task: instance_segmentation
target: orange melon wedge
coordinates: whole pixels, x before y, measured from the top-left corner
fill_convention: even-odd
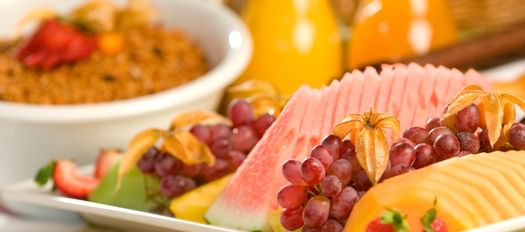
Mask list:
[[[434,199],[437,199],[437,217],[441,219],[447,224],[449,231],[459,231],[478,227],[525,214],[525,151],[510,151],[508,152],[499,152],[485,153],[450,159],[419,170],[386,180],[386,181],[371,188],[356,205],[345,227],[345,231],[365,231],[367,225],[388,208],[397,210],[407,215],[410,231],[423,231],[419,220],[433,205]]]

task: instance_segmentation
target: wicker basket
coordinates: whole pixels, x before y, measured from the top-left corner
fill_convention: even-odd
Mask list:
[[[525,0],[448,0],[451,14],[457,23],[459,29],[466,31],[484,32],[498,30],[505,27],[525,22]]]

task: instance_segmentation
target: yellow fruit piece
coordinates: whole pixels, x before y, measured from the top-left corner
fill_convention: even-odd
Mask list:
[[[290,232],[290,231],[286,229],[281,225],[280,220],[280,215],[282,214],[283,210],[283,209],[279,208],[281,209],[274,210],[270,212],[269,220],[272,231],[273,232]],[[297,232],[301,231],[301,228],[300,228],[292,232]]]
[[[273,232],[286,232],[287,230],[281,225],[280,220],[280,216],[282,212],[282,210],[280,209],[278,209],[271,212],[270,211],[269,221]]]
[[[205,223],[204,216],[206,212],[211,205],[223,190],[231,178],[232,175],[228,175],[217,180],[210,182],[182,195],[182,196],[172,199],[170,206],[170,211],[174,214],[176,218],[197,222],[201,223]]]
[[[455,158],[393,178],[375,186],[364,195],[354,208],[344,231],[364,231],[369,222],[376,218],[387,208],[395,209],[407,215],[410,231],[423,231],[419,220],[433,204],[434,199],[437,199],[437,217],[446,223],[449,231],[460,231],[477,227],[525,214],[524,200],[525,196],[525,151],[510,151],[508,152],[494,152]]]

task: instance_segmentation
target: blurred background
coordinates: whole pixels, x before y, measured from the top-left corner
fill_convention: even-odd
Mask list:
[[[293,90],[304,81],[318,87],[333,78],[340,77],[342,72],[371,65],[377,67],[384,63],[392,63],[397,62],[441,65],[457,68],[464,71],[470,68],[481,70],[491,68],[521,59],[525,56],[525,6],[520,0],[404,0],[396,1],[374,0],[267,0],[261,1],[239,0],[215,0],[215,2],[227,5],[241,16],[251,31],[254,41],[254,55],[251,63],[242,78],[256,78],[269,79],[278,85],[281,90],[287,93]]]

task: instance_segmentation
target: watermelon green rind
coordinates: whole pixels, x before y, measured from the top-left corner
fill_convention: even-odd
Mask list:
[[[307,87],[301,87],[288,102],[280,116],[275,122],[267,131],[261,140],[254,148],[250,154],[232,178],[231,182],[241,183],[246,179],[252,180],[251,183],[244,185],[233,185],[229,184],[224,191],[209,209],[205,216],[206,220],[215,225],[248,231],[267,231],[271,228],[268,222],[268,214],[276,205],[271,204],[274,200],[273,191],[265,191],[271,187],[271,183],[279,172],[274,167],[280,164],[281,159],[279,151],[292,148],[296,138],[299,129],[297,124],[301,122],[292,121],[300,117],[304,116],[304,109],[308,99],[303,97],[311,90]],[[251,207],[254,205],[262,205],[265,207]],[[272,146],[264,146],[268,143],[272,144]]]

